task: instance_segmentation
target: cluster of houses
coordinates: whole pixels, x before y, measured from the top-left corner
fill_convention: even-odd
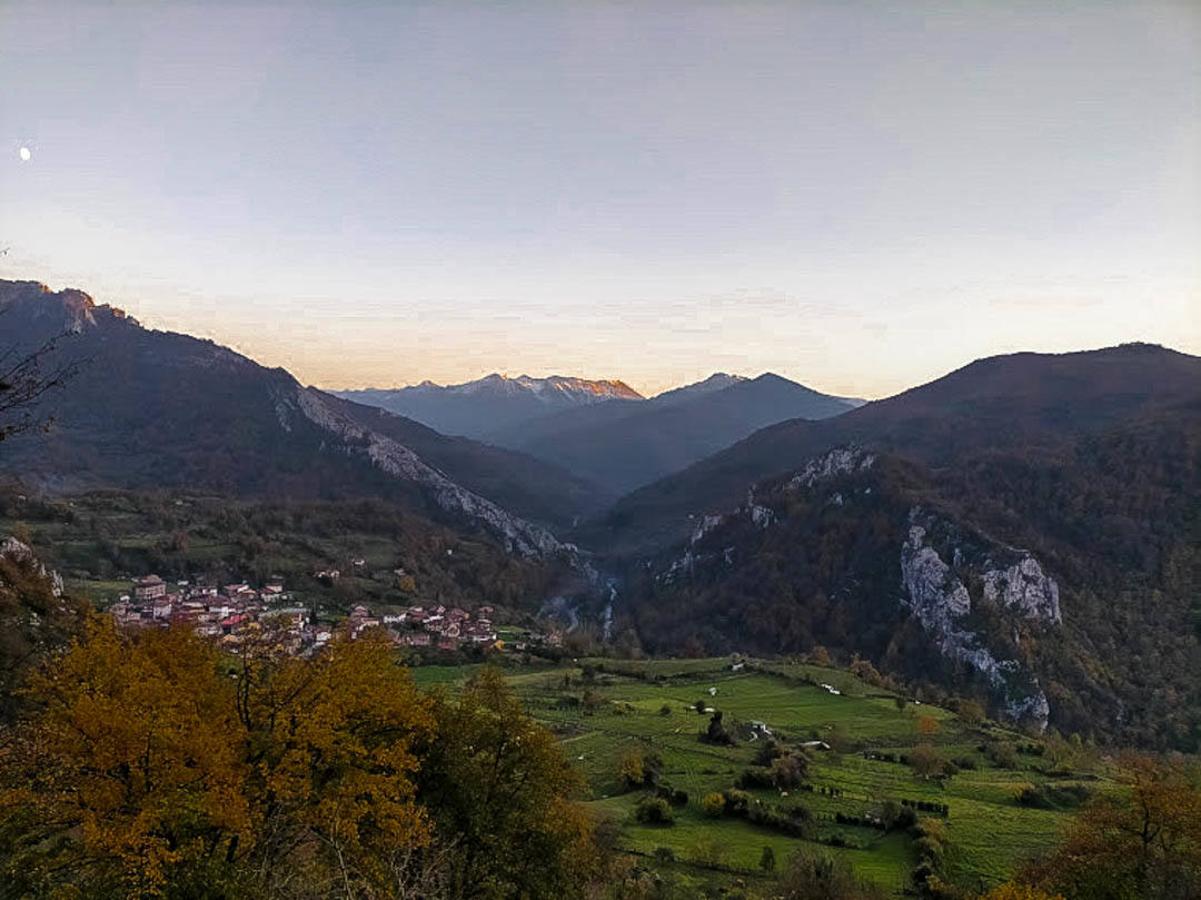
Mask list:
[[[258,589],[244,583],[219,586],[180,581],[171,586],[156,574],[136,578],[130,594],[122,595],[109,609],[118,625],[124,628],[146,628],[188,625],[199,634],[214,639],[226,646],[238,646],[254,636],[268,635],[272,641],[292,653],[308,654],[327,644],[336,633],[345,632],[353,639],[372,627],[383,629],[398,646],[454,651],[469,645],[502,647],[492,621],[493,607],[483,606],[472,613],[458,607],[432,606],[412,606],[398,611],[375,614],[363,604],[354,607],[345,621],[336,625],[315,623],[309,609],[296,604],[280,579],[274,579]]]
[[[413,647],[433,647],[446,651],[454,651],[465,645],[497,645],[498,637],[491,620],[493,607],[481,606],[473,617],[472,613],[457,607],[450,608],[440,605],[430,607],[412,606],[397,612],[373,615],[367,607],[360,605],[353,608],[347,621],[350,635],[355,637],[367,628],[381,627],[387,630],[398,645]]]
[[[262,633],[269,625],[272,636],[287,648],[296,652],[328,641],[332,636],[329,629],[313,626],[309,609],[295,605],[280,579],[272,579],[260,588],[254,588],[244,582],[221,586],[183,581],[170,585],[157,575],[150,574],[136,579],[130,594],[122,595],[109,609],[119,626],[127,628],[166,627],[172,625],[189,625],[200,635],[216,639],[227,645],[239,644],[253,634]]]

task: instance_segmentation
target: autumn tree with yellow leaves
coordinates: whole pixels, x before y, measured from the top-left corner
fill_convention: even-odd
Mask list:
[[[231,658],[183,628],[127,636],[97,618],[82,639],[31,678],[24,692],[31,712],[0,743],[0,880],[17,896],[293,898],[510,897],[512,884],[542,884],[564,896],[578,895],[588,871],[590,824],[569,799],[579,785],[550,734],[530,720],[497,674],[481,675],[458,698],[428,696],[417,689],[385,639],[338,641],[310,661],[286,656],[269,640],[252,642]]]
[[[327,877],[347,895],[372,894],[393,880],[392,854],[397,850],[426,847],[431,835],[428,813],[416,803],[414,777],[420,763],[413,746],[430,741],[435,729],[430,700],[418,691],[383,635],[375,634],[353,641],[339,641],[310,661],[286,655],[268,640],[242,648],[234,675],[234,705],[239,729],[244,738],[245,790],[252,800],[256,818],[255,840],[245,857],[275,896],[297,875],[296,859],[308,861],[305,882]]]
[[[181,630],[155,633],[134,644],[127,643],[109,623],[96,620],[85,639],[33,676],[25,694],[39,712],[31,721],[7,734],[0,752],[5,878],[34,895],[50,894],[56,887],[71,885],[84,895],[139,896],[156,894],[176,872],[199,873],[252,835],[252,809],[244,788],[246,769],[240,757],[230,682],[218,677],[216,652]]]

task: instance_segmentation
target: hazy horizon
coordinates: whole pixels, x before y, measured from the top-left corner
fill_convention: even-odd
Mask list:
[[[510,380],[562,378],[617,383],[632,388],[648,400],[677,389],[692,386],[711,377],[729,376],[748,381],[771,375],[788,378],[783,373],[765,370],[750,372],[712,370],[689,381],[673,382],[652,390],[643,390],[619,373],[593,376],[575,373],[567,367],[535,374],[523,371],[481,371],[458,380],[439,382],[425,377],[419,381],[367,384],[347,387],[309,383],[312,387],[337,393],[377,390],[397,390],[429,384],[438,388],[455,387],[497,376]],[[1024,348],[1002,353],[962,359],[946,369],[921,380],[898,386],[895,390],[875,396],[840,394],[826,390],[820,385],[798,378],[788,379],[820,392],[851,401],[872,401],[885,399],[928,384],[982,359],[1015,354],[1040,353],[1054,355],[1067,355],[1117,349],[1122,346],[1147,344],[1172,352],[1193,356],[1201,355],[1168,343],[1136,341],[1124,341],[1118,344],[1074,347],[1058,351],[1041,351]],[[52,290],[81,289],[74,285],[45,286]],[[238,350],[255,362],[268,365],[247,352]],[[156,329],[153,324],[144,322],[134,316],[140,326]],[[104,306],[108,301],[92,296],[93,301]],[[292,372],[299,380],[304,381],[296,372]]]
[[[0,276],[80,288],[153,326],[209,337],[308,382],[335,389],[469,381],[491,372],[619,379],[648,396],[719,372],[779,374],[833,395],[876,398],[928,381],[980,357],[1021,350],[1060,352],[1144,340],[1201,355],[1201,6],[1166,2],[875,7],[828,3],[731,5],[445,4],[343,9],[329,3],[121,5],[10,2],[0,9],[0,249]]]
[[[491,371],[478,373],[461,381],[439,382],[428,379],[418,382],[387,384],[373,384],[346,388],[317,385],[313,386],[336,392],[348,392],[364,390],[398,390],[411,387],[417,387],[427,382],[436,387],[455,387],[474,382],[496,375],[511,380],[523,378],[544,379],[555,377],[572,378],[587,378],[564,371],[551,371],[536,375],[525,372],[510,372]],[[620,382],[637,391],[647,400],[679,388],[691,386],[712,376],[725,375],[747,380],[753,380],[769,375],[784,377],[781,373],[765,370],[753,373],[717,371],[716,370],[693,381],[674,383],[650,393],[640,390],[620,375],[600,376],[586,380]],[[842,399],[874,401],[884,399],[939,379],[982,359],[1007,355],[1003,353],[965,359],[948,369],[922,381],[903,385],[891,393],[870,397],[839,395]],[[1045,353],[1064,354],[1087,353],[1115,349],[1125,345],[1144,343],[1137,341],[1129,341],[1118,344],[1076,348],[1059,351],[1040,351]],[[1166,350],[1191,356],[1201,355],[1167,344],[1154,344]],[[826,393],[821,387],[801,379],[789,378],[804,386]],[[1011,354],[1040,353],[1032,350],[1013,350]]]

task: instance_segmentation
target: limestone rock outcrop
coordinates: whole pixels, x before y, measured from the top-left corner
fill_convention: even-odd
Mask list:
[[[982,553],[978,536],[962,535],[952,523],[943,522],[934,514],[915,506],[910,512],[910,530],[900,552],[902,603],[910,609],[945,657],[962,661],[982,673],[995,690],[1008,717],[1045,728],[1050,714],[1049,703],[1034,674],[1025,670],[1019,660],[998,658],[998,651],[990,647],[987,636],[974,631],[966,620],[973,610],[972,598],[964,579],[974,574],[982,584],[980,600],[1019,618],[1052,625],[1061,624],[1057,585],[1030,554],[1001,547]],[[928,539],[928,532],[938,525],[945,536],[950,564]],[[1019,559],[1009,564],[996,564],[995,557],[1014,553]]]

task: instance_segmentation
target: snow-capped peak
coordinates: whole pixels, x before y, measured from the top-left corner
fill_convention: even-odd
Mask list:
[[[538,379],[524,374],[514,378],[496,372],[473,381],[444,387],[425,382],[418,386],[423,390],[438,390],[450,394],[462,396],[479,396],[483,395],[512,396],[529,395],[546,402],[576,404],[582,404],[616,398],[637,400],[643,397],[620,380],[595,380],[555,375]]]

